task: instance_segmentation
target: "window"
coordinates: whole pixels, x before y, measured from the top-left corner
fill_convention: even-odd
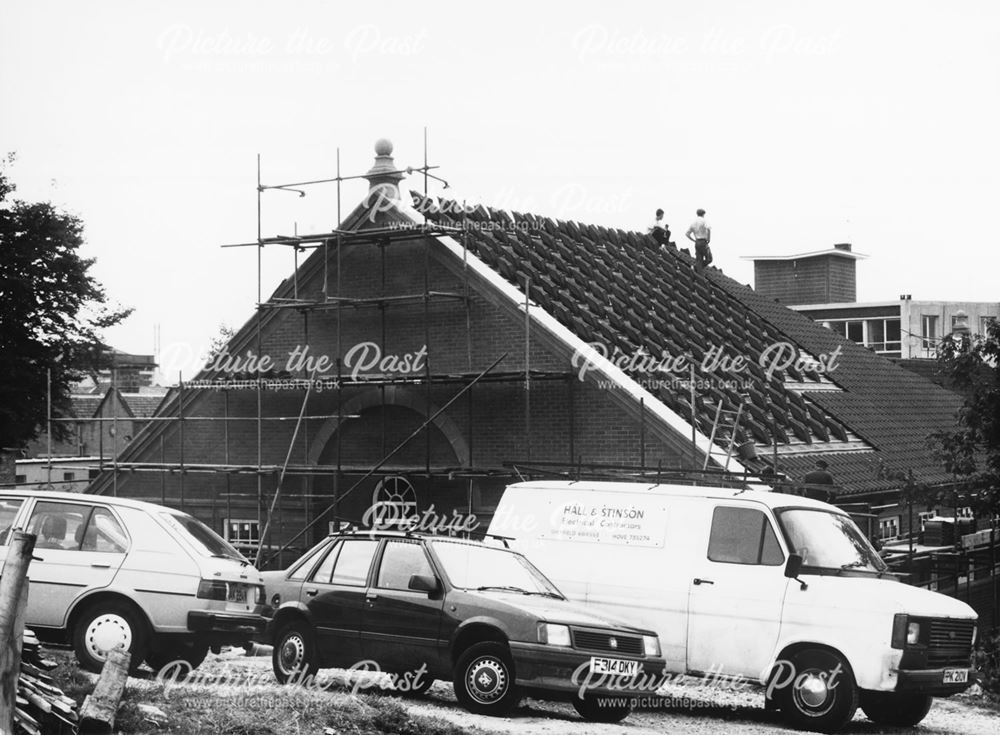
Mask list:
[[[900,356],[902,348],[902,340],[901,321],[898,317],[886,318],[880,318],[870,319],[854,319],[832,320],[825,322],[830,329],[841,335],[878,353]]]
[[[938,333],[938,316],[934,315],[921,315],[922,349],[932,351],[936,350]]]
[[[254,519],[232,519],[228,518],[224,520],[224,538],[235,546],[255,546],[259,543],[260,537],[260,524],[258,520]]]
[[[70,482],[75,480],[75,472],[63,472],[63,481]]]
[[[324,541],[309,550],[297,563],[294,570],[288,575],[288,579],[299,580],[304,580],[312,569],[316,561],[323,552],[330,547],[329,541]],[[331,554],[335,557],[335,552]]]
[[[879,540],[884,541],[894,540],[899,537],[899,530],[900,516],[894,516],[892,517],[879,519]]]
[[[784,557],[772,527],[765,514],[753,508],[725,507],[718,507],[714,510],[708,552],[708,558],[712,561],[726,563],[765,565],[771,566],[783,564]]]
[[[373,558],[379,542],[371,539],[352,539],[341,542],[339,550],[334,549],[319,566],[312,579],[317,582],[340,585],[362,587],[366,585],[369,572]]]
[[[15,474],[15,484],[27,484],[27,476],[23,474]]]
[[[433,576],[433,571],[420,544],[412,541],[393,540],[387,543],[383,554],[377,579],[377,587],[386,589],[405,590],[409,589],[409,580],[412,575]]]
[[[49,549],[78,550],[82,542],[83,532],[92,510],[92,506],[43,501],[36,504],[29,521],[27,531],[37,536],[36,548]]]
[[[8,545],[8,538],[19,510],[23,503],[23,499],[2,499],[0,502],[0,546]]]
[[[935,517],[936,515],[935,511],[928,511],[924,512],[918,512],[918,518],[921,532],[925,531],[925,525],[927,521]]]
[[[101,507],[96,507],[84,532],[83,527],[77,529],[75,537],[80,544],[80,550],[112,553],[125,553],[128,541],[125,532],[109,510]]]
[[[987,336],[988,334],[990,324],[991,324],[997,321],[997,317],[989,316],[981,316],[980,319],[980,328],[979,333],[983,336]]]

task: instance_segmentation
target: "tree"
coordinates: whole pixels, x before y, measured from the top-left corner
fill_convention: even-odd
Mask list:
[[[124,320],[132,310],[108,306],[104,288],[88,273],[95,260],[84,258],[79,252],[84,242],[82,221],[48,203],[30,203],[11,198],[15,189],[0,164],[0,449],[20,447],[38,436],[47,419],[48,372],[51,371],[53,415],[68,415],[71,385],[87,369],[97,365],[104,349],[99,332]],[[56,423],[52,433],[62,435],[62,425]]]
[[[953,388],[965,397],[958,414],[956,429],[936,433],[931,436],[937,453],[945,468],[976,493],[969,502],[989,518],[1000,511],[1000,380],[1000,321],[991,321],[984,335],[962,335],[944,340],[939,349],[938,360],[943,373],[948,377]]]

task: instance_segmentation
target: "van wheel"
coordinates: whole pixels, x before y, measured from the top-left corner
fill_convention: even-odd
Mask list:
[[[282,684],[293,683],[305,683],[306,677],[314,677],[318,669],[315,637],[310,625],[302,621],[294,621],[282,627],[274,641],[272,656],[272,666],[278,682]]]
[[[584,697],[577,697],[573,698],[573,704],[578,713],[585,719],[589,721],[604,723],[614,723],[619,722],[627,717],[632,709],[630,701],[626,698],[610,697],[608,702],[601,702],[594,694]],[[624,703],[609,704],[620,699]]]
[[[207,645],[190,642],[172,643],[164,640],[159,646],[155,646],[146,656],[146,663],[158,675],[161,671],[165,677],[170,678],[174,677],[178,680],[182,680],[192,671],[200,666],[207,656],[209,648]],[[165,671],[166,667],[175,662],[181,662]]]
[[[518,703],[520,695],[516,687],[513,660],[507,646],[501,643],[487,641],[472,645],[460,655],[454,671],[453,681],[456,697],[467,710],[474,713],[495,716],[501,716],[511,711]]]
[[[116,648],[123,648],[130,652],[130,673],[134,673],[145,658],[149,638],[145,619],[132,605],[117,600],[96,603],[85,608],[76,618],[72,633],[74,651],[81,666],[89,671],[100,673],[106,660],[108,652]]]
[[[811,730],[828,733],[838,731],[852,719],[858,707],[858,693],[853,675],[845,659],[835,652],[824,649],[804,649],[793,655],[790,662],[795,675],[793,681],[775,692],[783,714],[790,724],[798,729]]]
[[[878,724],[894,726],[913,726],[919,723],[928,713],[932,703],[933,696],[917,693],[878,692],[865,691],[861,692],[861,707],[868,718]]]

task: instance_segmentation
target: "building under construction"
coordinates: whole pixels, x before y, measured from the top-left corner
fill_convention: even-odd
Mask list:
[[[734,281],[715,268],[696,271],[690,254],[670,243],[661,248],[649,235],[464,204],[428,194],[433,168],[399,169],[387,141],[378,142],[366,198],[330,232],[237,244],[250,249],[287,248],[291,274],[256,309],[223,353],[194,379],[178,387],[132,443],[93,483],[90,491],[146,498],[190,511],[245,549],[263,546],[262,566],[286,562],[336,524],[388,513],[471,513],[488,520],[505,485],[523,475],[598,472],[634,477],[726,471],[800,480],[820,457],[830,465],[839,501],[863,501],[875,509],[876,525],[907,534],[921,508],[899,506],[906,479],[946,490],[952,481],[927,452],[926,434],[952,426],[959,398]],[[350,180],[339,173],[330,180],[258,186],[259,198],[273,190],[334,183]],[[423,193],[401,192],[407,173],[423,179]]]

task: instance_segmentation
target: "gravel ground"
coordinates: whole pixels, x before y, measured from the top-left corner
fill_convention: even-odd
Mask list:
[[[518,735],[636,735],[674,733],[734,733],[748,735],[798,732],[782,725],[779,714],[763,710],[763,694],[758,690],[737,691],[700,687],[695,684],[673,684],[660,691],[666,706],[659,709],[634,711],[624,722],[616,725],[589,723],[581,719],[571,705],[529,699],[510,717],[498,718],[470,714],[457,704],[449,682],[437,681],[427,695],[421,698],[400,697],[399,701],[411,712],[437,717],[464,727],[474,727],[486,732],[511,733]],[[978,697],[967,693],[947,699],[937,699],[923,722],[915,728],[886,728],[868,721],[860,710],[845,733],[919,733],[929,735],[998,735],[1000,731],[1000,712],[980,705]],[[274,693],[277,685],[255,683],[270,680],[270,649],[260,649],[256,657],[247,657],[237,648],[216,656],[210,656],[198,671],[198,675],[227,677],[232,681],[254,680],[250,689],[255,693]],[[189,685],[203,693],[214,684],[177,684],[178,695]],[[134,681],[132,685],[140,689],[156,685],[150,672],[145,674],[146,682]],[[321,673],[321,681],[339,680],[344,672],[330,671]]]

